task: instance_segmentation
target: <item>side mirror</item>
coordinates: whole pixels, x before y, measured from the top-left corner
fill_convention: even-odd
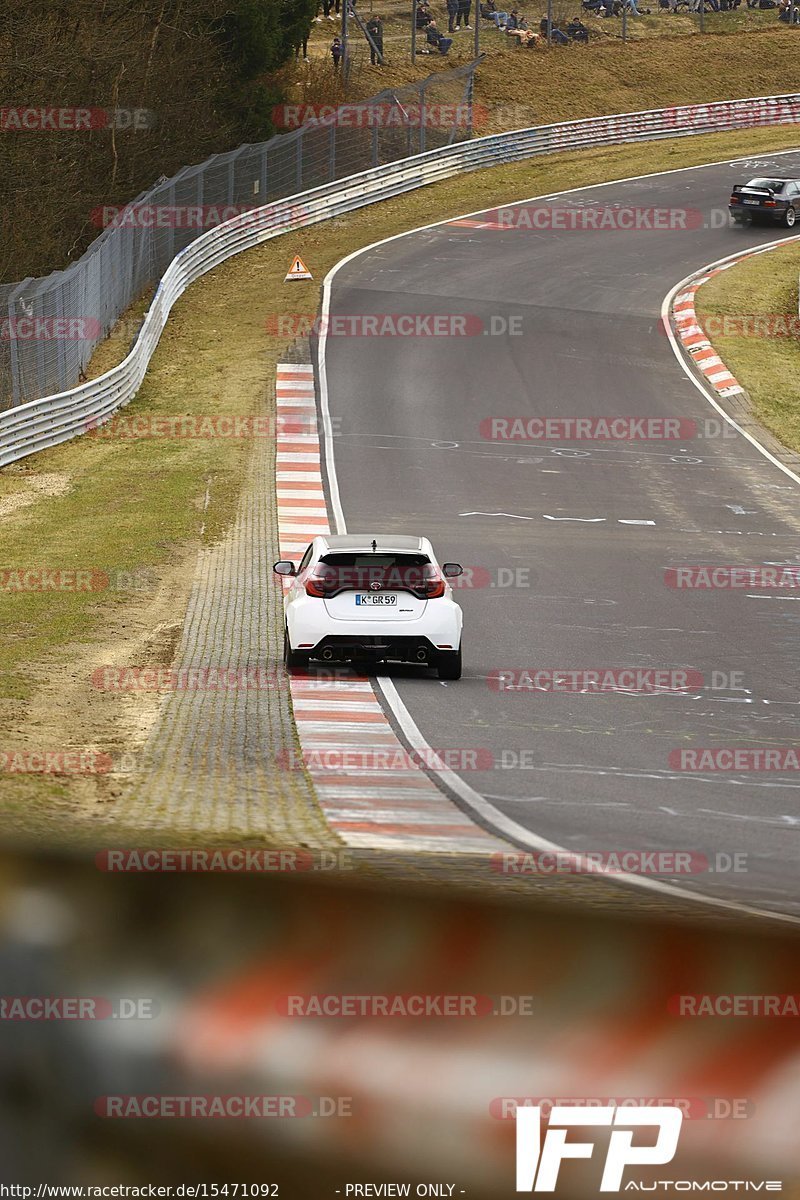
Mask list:
[[[457,563],[452,562],[443,564],[443,573],[445,577],[450,578],[459,576],[463,574],[463,567]]]
[[[288,560],[280,560],[274,564],[273,569],[274,573],[283,576],[295,576],[297,573],[294,563]]]

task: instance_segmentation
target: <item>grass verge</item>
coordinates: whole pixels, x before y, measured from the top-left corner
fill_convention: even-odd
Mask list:
[[[798,335],[798,279],[800,275],[800,245],[788,244],[769,253],[744,260],[707,283],[697,293],[696,308],[702,322],[708,326],[714,347],[750,396],[754,415],[783,445],[800,453],[800,339]]]
[[[221,536],[232,522],[249,446],[245,439],[83,438],[6,470],[0,477],[6,496],[27,491],[27,503],[8,512],[0,525],[0,568],[98,569],[116,583],[99,591],[77,593],[1,591],[3,641],[0,656],[0,754],[12,748],[138,748],[158,714],[157,695],[145,694],[102,705],[89,680],[97,664],[169,663],[181,627],[198,550]],[[140,417],[237,415],[268,411],[275,365],[285,350],[285,339],[266,331],[283,312],[315,313],[323,275],[343,256],[365,244],[430,221],[559,189],[791,146],[798,134],[786,127],[565,154],[468,174],[275,240],[226,262],[192,287],[173,312],[143,386],[129,413]],[[4,774],[0,809],[6,828],[63,838],[71,819],[91,818],[103,796],[91,777]],[[316,275],[314,281],[283,284],[284,273],[298,251]],[[99,351],[104,369],[120,354],[112,340]],[[57,481],[56,489],[46,493],[41,480]]]

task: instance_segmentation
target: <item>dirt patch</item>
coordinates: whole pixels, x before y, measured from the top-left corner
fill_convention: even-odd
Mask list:
[[[5,494],[0,494],[0,519],[7,517],[43,497],[51,497],[63,495],[70,486],[70,475],[53,473],[36,475],[25,472],[16,479],[7,481],[12,485]]]

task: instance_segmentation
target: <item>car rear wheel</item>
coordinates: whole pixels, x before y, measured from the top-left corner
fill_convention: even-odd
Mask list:
[[[462,670],[462,658],[461,647],[456,651],[448,651],[440,652],[437,662],[438,678],[441,680],[457,680],[461,678]]]
[[[287,630],[285,628],[284,635],[284,640],[283,657],[284,665],[289,672],[302,669],[308,666],[309,656],[307,653],[292,650],[289,639]]]
[[[789,205],[784,216],[784,223],[787,228],[792,228],[795,226],[797,218],[795,208]]]

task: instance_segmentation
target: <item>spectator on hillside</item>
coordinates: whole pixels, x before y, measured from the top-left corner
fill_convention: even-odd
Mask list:
[[[330,49],[330,53],[332,57],[334,70],[335,72],[339,71],[344,51],[344,49],[339,37],[334,37]]]
[[[381,65],[383,62],[383,26],[381,16],[375,15],[367,22],[366,27],[367,32],[370,38],[370,61],[372,65]]]
[[[550,22],[547,17],[543,17],[540,22],[540,34],[546,41],[548,36],[548,25],[550,29],[550,40],[552,44],[561,45],[565,45],[569,44],[569,39],[566,35],[558,26],[557,22]]]
[[[520,16],[517,29],[510,32],[509,36],[517,39],[519,45],[529,48],[534,47],[544,42],[544,40],[541,35],[530,29],[524,16]]]
[[[448,18],[448,32],[451,33],[455,31],[455,23],[458,15],[459,5],[459,0],[446,0],[446,7]]]
[[[518,28],[520,17],[517,9],[513,8],[508,16],[505,26],[505,30],[508,35]]]
[[[486,4],[481,6],[481,14],[486,19],[492,22],[497,29],[504,29],[509,16],[508,12],[498,10],[494,0],[487,0]]]
[[[466,29],[470,29],[470,18],[471,0],[459,0],[458,5],[458,9],[456,17],[456,29],[462,28]]]
[[[578,17],[573,17],[568,24],[565,31],[568,37],[577,42],[588,42],[589,38],[589,34],[588,30]]]
[[[452,44],[452,39],[444,36],[438,29],[434,19],[429,24],[426,31],[426,38],[429,45],[435,47],[438,52],[443,55],[447,54]]]
[[[425,29],[433,19],[430,9],[427,3],[423,2],[417,5],[416,16],[416,26],[418,30]]]

